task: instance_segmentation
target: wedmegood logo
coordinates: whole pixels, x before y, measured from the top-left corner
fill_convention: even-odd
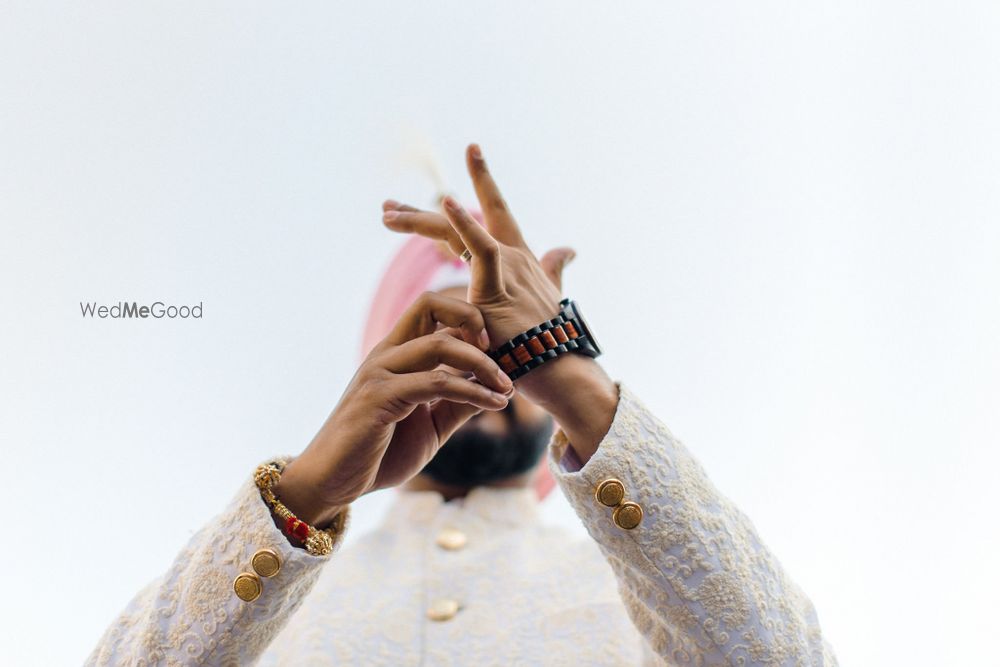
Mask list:
[[[151,318],[158,319],[201,319],[203,312],[203,301],[195,305],[169,305],[159,301],[153,303],[149,305],[140,305],[134,302],[121,302],[111,305],[100,305],[96,302],[80,302],[81,313],[84,318],[117,319],[130,319],[134,318],[143,319]]]

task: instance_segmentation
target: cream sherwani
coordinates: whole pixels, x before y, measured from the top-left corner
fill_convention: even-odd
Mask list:
[[[241,665],[431,665],[835,665],[835,659],[823,638],[814,609],[758,537],[750,521],[714,488],[695,459],[625,385],[619,382],[620,400],[611,428],[588,463],[580,467],[561,429],[554,434],[547,459],[556,479],[591,536],[581,539],[540,523],[533,490],[476,489],[461,501],[444,502],[435,492],[400,492],[383,523],[350,547],[316,558],[286,542],[249,478],[223,513],[191,539],[166,574],[141,591],[108,629],[86,664]],[[264,547],[278,553],[282,566],[276,576],[263,580],[263,593],[248,603],[234,595],[233,578],[251,570],[251,557]],[[597,501],[594,489],[609,479],[622,482],[626,502],[635,502],[644,510],[641,524],[627,531],[614,522],[612,509]]]

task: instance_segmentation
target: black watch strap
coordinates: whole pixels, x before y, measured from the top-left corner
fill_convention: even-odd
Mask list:
[[[602,352],[574,300],[567,298],[559,302],[561,310],[555,317],[513,337],[488,354],[513,381],[544,363],[568,352],[576,352],[591,357],[598,357]]]

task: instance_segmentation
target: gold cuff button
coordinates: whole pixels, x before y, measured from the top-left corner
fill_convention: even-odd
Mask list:
[[[427,609],[427,617],[431,620],[440,622],[452,619],[457,613],[460,607],[459,603],[453,599],[438,599]]]
[[[242,600],[246,602],[251,602],[257,599],[260,595],[262,591],[262,584],[259,578],[256,574],[243,572],[236,577],[233,584],[234,590],[237,596]]]
[[[633,529],[641,523],[643,516],[643,512],[641,506],[636,503],[628,501],[623,503],[614,510],[612,517],[614,523],[620,528],[627,530]]]
[[[278,554],[270,549],[261,549],[254,554],[251,560],[251,564],[255,572],[262,577],[268,578],[274,576],[279,572],[281,563]]]
[[[452,528],[448,528],[441,531],[438,535],[436,541],[437,545],[442,548],[448,550],[453,551],[462,549],[467,544],[467,537],[465,533],[459,530]]]
[[[624,486],[622,482],[612,477],[601,482],[597,487],[595,493],[595,498],[599,503],[608,507],[616,507],[622,502],[625,492]]]

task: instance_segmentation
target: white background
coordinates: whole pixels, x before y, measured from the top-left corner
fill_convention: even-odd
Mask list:
[[[999,7],[992,2],[408,3],[35,3],[6,1],[0,7],[0,439],[3,448],[2,645],[4,664],[79,664],[135,590],[162,571],[194,530],[220,510],[255,464],[270,454],[299,452],[335,404],[354,367],[362,320],[381,268],[401,240],[380,224],[380,201],[389,196],[425,205],[435,190],[418,157],[434,148],[456,193],[470,198],[460,156],[467,141],[479,141],[536,251],[570,243],[580,254],[566,274],[566,293],[580,300],[606,349],[605,366],[634,389],[699,457],[717,485],[752,517],[764,538],[816,604],[826,634],[844,665],[983,664],[995,660],[998,539],[997,431],[1000,426],[1000,236]],[[83,320],[79,301],[204,302],[202,321]],[[353,530],[377,520],[387,496],[360,501]],[[577,521],[559,498],[546,508],[552,521]]]

